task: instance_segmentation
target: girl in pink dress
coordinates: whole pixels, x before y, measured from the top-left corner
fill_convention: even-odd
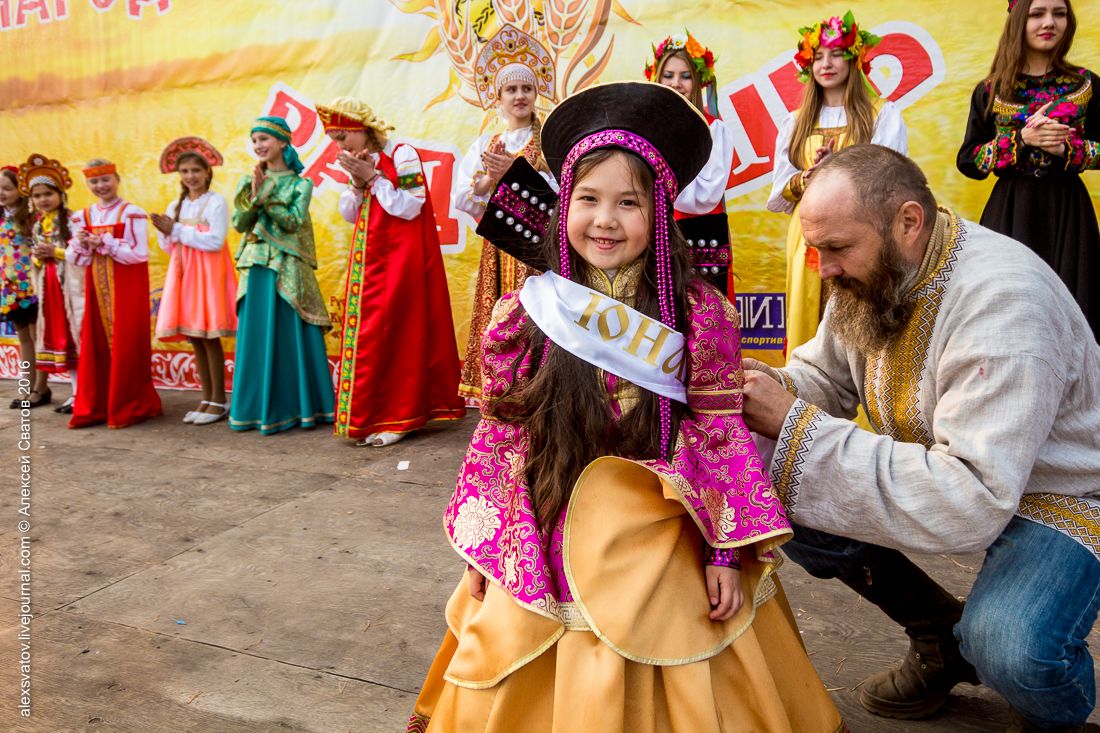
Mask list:
[[[161,247],[171,256],[159,308],[155,332],[158,339],[165,341],[189,340],[194,350],[196,371],[202,387],[202,400],[197,409],[187,413],[183,422],[201,425],[214,423],[224,418],[228,412],[225,388],[225,361],[221,338],[234,336],[237,328],[235,271],[226,243],[229,221],[229,213],[226,198],[210,189],[214,166],[222,164],[222,156],[207,142],[194,136],[173,140],[161,155],[161,172],[179,172],[181,181],[181,193],[164,214],[151,214]]]

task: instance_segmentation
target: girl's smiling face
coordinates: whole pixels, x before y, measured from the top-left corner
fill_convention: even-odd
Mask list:
[[[51,186],[44,184],[37,184],[31,188],[31,197],[35,210],[44,214],[55,211],[60,208],[61,202],[61,194]]]
[[[104,174],[87,179],[87,184],[92,193],[104,203],[110,203],[117,199],[120,181],[117,175],[113,174]]]
[[[272,136],[262,132],[254,132],[251,136],[254,151],[261,162],[267,163],[282,159],[282,152],[287,144]]]
[[[11,208],[18,204],[20,196],[17,186],[9,178],[7,174],[0,175],[0,206]]]
[[[192,195],[198,196],[207,191],[209,186],[210,174],[203,166],[191,159],[179,163],[177,170],[183,184]]]
[[[595,165],[576,182],[571,195],[567,217],[567,229],[570,245],[586,262],[610,274],[631,263],[645,252],[649,245],[652,217],[651,195],[644,190],[627,158],[628,153],[617,151]]]

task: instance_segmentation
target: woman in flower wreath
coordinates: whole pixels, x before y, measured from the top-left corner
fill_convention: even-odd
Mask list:
[[[1058,273],[1080,305],[1099,340],[1100,334],[1100,231],[1090,196],[1080,177],[1082,171],[1100,168],[1100,91],[1095,73],[1067,61],[1077,24],[1070,0],[1012,0],[989,76],[974,88],[965,139],[956,159],[959,170],[968,177],[984,180],[991,172],[997,179],[981,218],[981,224],[1026,244]]]
[[[766,208],[792,215],[787,237],[786,322],[786,354],[812,338],[817,330],[822,308],[821,287],[816,250],[807,248],[796,209],[817,165],[828,155],[845,147],[868,142],[891,148],[903,154],[908,154],[907,130],[899,111],[892,103],[878,96],[867,78],[870,68],[867,52],[881,39],[859,27],[850,10],[843,18],[835,16],[799,30],[802,37],[795,58],[805,90],[801,106],[787,117],[780,127],[775,147],[772,191]]]
[[[476,60],[476,85],[481,105],[486,110],[496,110],[507,125],[506,131],[482,134],[472,145],[460,163],[452,195],[453,205],[477,221],[481,220],[487,204],[499,181],[517,157],[523,157],[556,189],[541,151],[541,122],[535,105],[540,96],[549,103],[556,101],[554,66],[549,52],[537,39],[510,25],[504,25],[482,48]],[[461,396],[475,403],[480,400],[482,388],[480,344],[495,303],[504,294],[521,287],[530,269],[486,241],[482,248],[469,324],[469,332],[459,388]]]
[[[711,151],[706,119],[681,96],[665,86],[640,81],[595,85],[565,100],[546,119],[542,151],[563,187],[538,259],[553,267],[500,299],[483,340],[484,395],[481,420],[475,430],[444,520],[450,542],[469,567],[446,607],[448,630],[417,701],[407,731],[565,733],[590,731],[836,733],[845,727],[805,652],[775,572],[791,530],[740,412],[743,379],[737,314],[730,302],[694,272],[671,210],[677,194],[704,166]]]
[[[712,140],[711,154],[706,164],[693,181],[680,192],[675,203],[675,215],[687,239],[693,265],[702,276],[732,298],[734,293],[730,237],[724,197],[733,161],[733,137],[728,127],[718,116],[714,54],[686,30],[684,34],[670,35],[653,48],[653,60],[645,66],[645,79],[673,88],[690,101],[706,117]]]

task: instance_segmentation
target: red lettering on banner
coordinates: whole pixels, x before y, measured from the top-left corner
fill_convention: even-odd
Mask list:
[[[771,157],[764,157],[765,153],[774,149],[778,128],[755,86],[749,86],[730,95],[730,101],[742,122],[751,150],[754,155],[751,161],[745,161],[742,154],[743,146],[735,146],[733,162],[727,188],[731,188],[770,173],[772,169]]]
[[[93,7],[98,11],[103,12],[109,10],[114,4],[115,0],[90,0]]]
[[[16,10],[14,27],[19,28],[24,27],[27,23],[28,18],[33,14],[37,14],[38,23],[49,23],[52,19],[46,0],[19,0]]]
[[[804,85],[799,81],[797,65],[792,62],[768,74],[769,79],[779,94],[788,111],[792,111],[798,108],[801,104],[804,93]]]
[[[171,9],[171,0],[128,0],[128,8],[127,6],[128,15],[132,18],[139,18],[141,14],[141,9],[143,5],[151,5],[155,4],[157,9],[158,15],[162,15]]]
[[[312,137],[317,126],[317,114],[310,103],[296,98],[283,90],[275,92],[275,97],[266,114],[268,116],[276,116],[285,118],[290,126],[292,131],[291,144],[297,147],[305,145]],[[289,114],[293,110],[298,119],[297,125]]]
[[[871,60],[881,56],[893,56],[899,62],[901,70],[901,78],[896,87],[887,97],[892,101],[896,101],[905,96],[922,83],[931,78],[934,72],[933,60],[927,49],[914,37],[900,33],[892,33],[884,36],[881,43],[868,51],[867,58]]]
[[[303,172],[303,177],[309,179],[317,189],[322,185],[322,179],[326,178],[340,185],[346,184],[349,179],[348,175],[336,162],[339,148],[335,141],[330,140],[315,161]]]
[[[455,157],[452,152],[417,148],[425,173],[435,217],[441,245],[456,245],[460,242],[459,235],[459,222],[449,215]]]

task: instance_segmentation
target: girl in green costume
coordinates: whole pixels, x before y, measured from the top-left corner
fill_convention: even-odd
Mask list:
[[[241,177],[234,196],[233,227],[243,235],[235,257],[240,275],[237,297],[238,325],[233,394],[229,423],[234,430],[258,429],[264,434],[334,422],[334,390],[323,334],[332,327],[314,272],[317,266],[312,224],[308,210],[312,192],[312,182],[299,176],[303,167],[292,144],[290,127],[282,117],[258,117],[251,131],[252,146],[259,160],[251,175]]]

